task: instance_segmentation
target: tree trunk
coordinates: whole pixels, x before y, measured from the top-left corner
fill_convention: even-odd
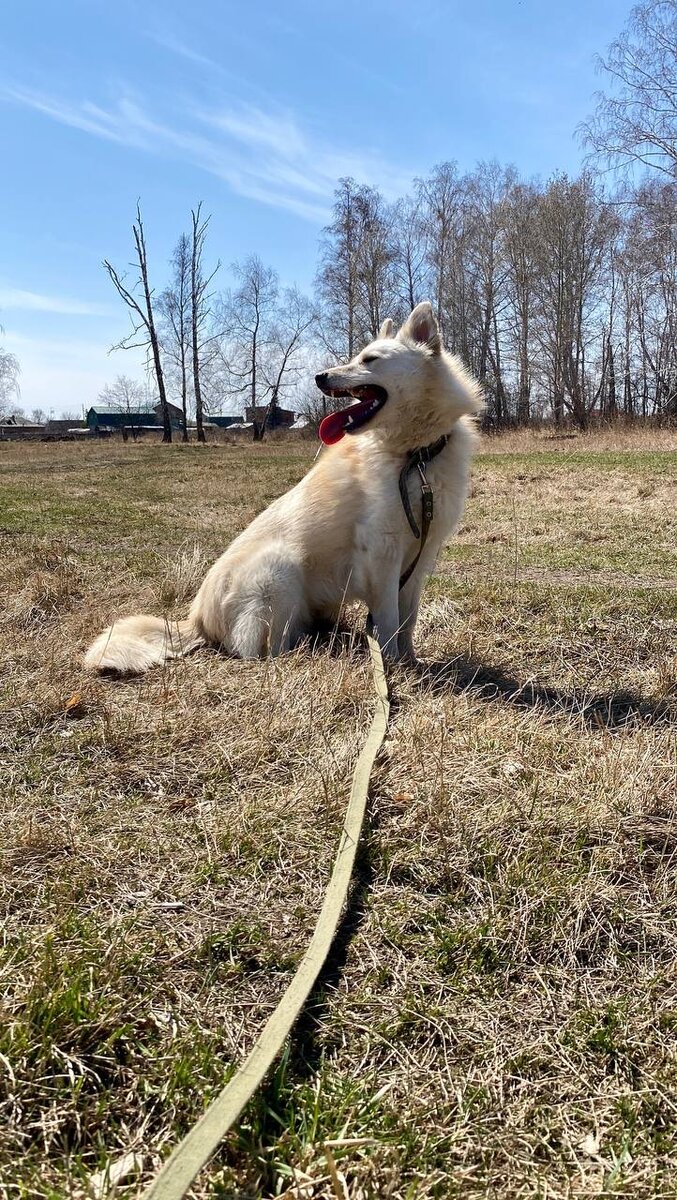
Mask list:
[[[203,443],[207,442],[203,426],[203,410],[200,377],[198,335],[197,326],[194,319],[193,324],[192,354],[193,366],[193,378],[195,402],[196,428],[197,438],[198,442]]]
[[[181,348],[180,352],[181,388],[181,396],[183,419],[182,442],[189,442],[188,429],[187,392],[187,381],[186,362],[185,339],[183,320],[181,326]]]
[[[187,388],[186,383],[185,364],[182,369],[182,405],[183,419],[182,442],[189,442],[188,427],[187,398]]]
[[[521,317],[520,326],[519,361],[519,373],[517,418],[519,425],[528,424],[530,417],[530,390],[531,392],[528,348],[528,317],[524,300]]]
[[[198,262],[200,250],[200,229],[199,224],[200,204],[193,216],[193,229],[191,263],[191,331],[193,382],[195,402],[196,435],[198,442],[205,443],[206,439],[203,426],[203,409],[200,374],[199,349],[199,327],[200,315],[199,311]]]
[[[162,443],[172,443],[172,429],[161,362],[159,344],[154,326],[150,327],[151,344],[162,414],[163,426]]]
[[[145,300],[147,318],[146,323],[151,349],[163,421],[163,443],[172,443],[172,432],[159,345],[153,314],[152,302],[148,278],[147,260],[144,235],[140,212],[137,207],[137,224],[134,228],[134,236],[136,245]]]
[[[616,389],[615,363],[613,349],[610,336],[609,337],[607,343],[608,380],[607,401],[606,405],[607,413],[610,419],[615,420],[618,414],[617,404]]]

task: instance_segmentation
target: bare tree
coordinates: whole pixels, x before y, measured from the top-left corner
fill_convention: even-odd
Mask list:
[[[393,280],[395,292],[395,301],[392,316],[403,322],[408,313],[424,298],[426,265],[425,258],[425,246],[420,205],[415,198],[406,197],[397,201],[391,211],[393,231]]]
[[[619,411],[622,388],[624,412],[640,411],[670,414],[677,394],[676,314],[677,271],[673,272],[672,227],[664,201],[650,201],[666,227],[661,235],[655,223],[641,231],[637,215],[632,241],[645,246],[643,272],[639,271],[637,253],[628,254],[628,222],[623,240],[616,201],[610,204],[589,172],[574,180],[558,175],[545,186],[520,182],[514,170],[493,162],[462,175],[453,163],[441,163],[425,178],[414,181],[415,198],[404,198],[386,212],[377,193],[343,179],[337,192],[334,222],[323,234],[317,283],[326,326],[325,341],[330,350],[343,358],[373,334],[376,318],[392,310],[398,317],[426,293],[433,298],[447,343],[482,380],[489,402],[489,418],[495,426],[552,414],[558,423],[568,416],[585,429],[594,412],[609,418]]]
[[[150,354],[161,407],[163,423],[163,442],[168,443],[173,439],[161,357],[160,346],[153,306],[153,292],[149,284],[148,262],[144,230],[139,206],[137,202],[136,219],[132,227],[136,253],[136,263],[132,264],[138,271],[137,278],[128,286],[124,279],[106,259],[103,264],[117,292],[130,311],[132,331],[113,348],[128,349],[142,347]],[[141,289],[141,299],[137,294]]]
[[[509,323],[510,337],[513,342],[517,373],[516,419],[519,424],[528,423],[530,416],[530,402],[532,382],[531,348],[532,321],[534,312],[537,271],[535,242],[533,232],[535,227],[539,200],[536,188],[532,185],[515,182],[506,201],[505,238],[505,250],[508,273],[508,302],[511,319]]]
[[[266,350],[268,331],[274,312],[279,290],[278,275],[272,268],[266,268],[257,255],[251,255],[242,263],[233,264],[232,270],[238,282],[236,290],[228,296],[226,303],[226,323],[230,332],[225,352],[231,392],[251,408],[254,440],[260,440],[263,434],[262,423],[257,412],[265,397],[268,385],[262,377],[261,366]]]
[[[537,300],[536,329],[552,391],[553,410],[556,422],[560,422],[566,409],[581,428],[586,428],[599,393],[590,386],[589,369],[594,339],[603,336],[603,323],[599,317],[605,300],[606,268],[615,230],[615,219],[610,209],[601,203],[589,175],[573,182],[563,175],[552,180],[540,201],[537,228]]]
[[[618,272],[623,299],[624,333],[624,410],[629,413],[640,412],[643,417],[652,414],[668,417],[677,416],[677,226],[673,217],[677,206],[677,184],[663,182],[658,176],[641,184],[634,193],[628,218],[625,225],[623,251],[618,260]]]
[[[598,93],[596,113],[580,130],[585,142],[612,165],[622,167],[637,163],[654,168],[674,179],[677,162],[677,5],[674,0],[648,0],[632,9],[628,27],[610,46],[606,56],[598,60],[599,67],[608,77],[609,91]]]
[[[195,412],[198,441],[205,442],[203,423],[203,400],[201,371],[205,346],[214,341],[214,337],[208,336],[207,329],[212,313],[212,296],[209,290],[212,282],[220,266],[220,261],[208,275],[204,274],[203,259],[204,245],[210,218],[201,219],[201,201],[192,213],[191,272],[190,276],[191,284],[190,306],[191,318],[191,337]]]
[[[8,414],[12,407],[18,403],[19,393],[19,380],[20,368],[19,361],[15,355],[0,348],[0,417]]]
[[[461,259],[465,227],[464,186],[455,162],[446,162],[435,167],[429,177],[415,180],[416,192],[420,208],[424,236],[427,273],[426,282],[445,343],[467,359],[467,323],[460,317],[465,307],[465,290]]]
[[[638,163],[656,172],[653,182],[643,182],[620,197],[628,212],[613,282],[618,281],[622,326],[621,343],[614,355],[611,327],[604,358],[606,375],[611,369],[619,355],[623,363],[623,409],[626,415],[677,415],[677,331],[675,253],[675,179],[677,175],[677,3],[673,0],[647,0],[633,8],[627,27],[610,46],[605,57],[597,60],[607,79],[607,90],[598,94],[595,115],[580,129],[583,139],[597,157],[624,172]]]
[[[285,290],[281,304],[277,309],[266,337],[266,351],[262,365],[261,375],[269,400],[260,428],[259,440],[263,439],[268,423],[273,422],[275,411],[284,390],[298,383],[300,375],[308,364],[308,357],[305,336],[316,323],[316,314],[309,300],[295,287]]]
[[[97,397],[98,402],[103,406],[126,416],[134,441],[137,437],[139,428],[143,423],[143,414],[147,403],[144,385],[121,373],[115,379],[112,384],[104,386]]]
[[[375,188],[361,187],[355,198],[359,233],[357,248],[357,277],[356,314],[360,341],[365,342],[376,338],[383,319],[394,310],[396,295],[395,269],[396,247],[393,235],[393,219],[379,192]]]
[[[182,441],[188,442],[188,364],[192,354],[192,312],[191,295],[192,251],[189,237],[184,232],[179,238],[172,255],[173,278],[171,284],[161,295],[160,304],[165,323],[165,333],[164,342],[166,355],[172,365],[177,382],[183,417]]]
[[[464,289],[466,297],[465,321],[469,329],[464,339],[469,362],[482,384],[491,403],[495,425],[500,426],[508,420],[507,398],[503,359],[504,341],[502,323],[508,304],[507,287],[509,280],[509,267],[506,252],[507,199],[515,180],[515,172],[494,162],[480,164],[464,182],[465,230],[463,252],[459,256],[459,266],[465,277]]]
[[[317,292],[324,309],[323,336],[329,351],[337,358],[352,359],[358,344],[357,317],[357,298],[359,223],[356,200],[360,188],[352,178],[342,178],[335,192],[334,218],[331,224],[324,230],[320,248],[320,262],[316,282]]]

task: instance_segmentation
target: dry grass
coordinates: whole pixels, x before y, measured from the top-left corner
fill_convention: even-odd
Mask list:
[[[523,435],[483,442],[464,526],[427,593],[420,647],[432,666],[426,679],[393,672],[394,717],[374,779],[368,831],[351,907],[332,963],[294,1042],[192,1196],[313,1197],[357,1197],[640,1197],[677,1195],[677,879],[675,640],[676,449],[674,436],[619,433],[557,443]],[[4,913],[0,1193],[11,1199],[86,1197],[88,1179],[131,1152],[141,1172],[124,1177],[117,1194],[131,1197],[248,1049],[309,937],[334,849],[349,774],[371,706],[365,655],[351,629],[331,647],[269,663],[240,664],[206,652],[134,683],[91,682],[80,669],[87,638],[117,613],[183,606],[206,562],[265,504],[305,471],[315,447],[280,442],[264,447],[0,446],[2,554],[2,885]]]
[[[523,451],[529,453],[539,449],[565,453],[587,451],[608,453],[618,451],[677,451],[677,429],[675,425],[664,427],[648,425],[644,426],[620,421],[614,424],[595,428],[585,433],[567,427],[558,432],[549,427],[538,430],[531,428],[522,428],[504,432],[499,435],[482,435],[482,449],[499,448],[504,454]]]

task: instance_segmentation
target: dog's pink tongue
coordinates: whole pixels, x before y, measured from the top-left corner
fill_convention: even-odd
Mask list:
[[[319,426],[319,436],[321,441],[326,445],[331,445],[341,440],[345,433],[345,427],[349,418],[347,410],[332,413],[324,417]]]

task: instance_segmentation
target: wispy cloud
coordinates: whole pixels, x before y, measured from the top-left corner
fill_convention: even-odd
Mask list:
[[[107,111],[87,101],[76,104],[72,104],[60,98],[50,96],[34,89],[11,85],[0,86],[0,98],[34,110],[54,120],[94,135],[119,143],[130,144],[131,127],[125,130],[120,126],[119,113]]]
[[[222,66],[214,60],[194,50],[178,38],[164,31],[149,31],[144,35],[164,50],[185,60],[207,68],[215,72],[224,73]]]
[[[110,316],[113,311],[108,305],[61,296],[47,295],[0,285],[0,311],[27,311],[76,316]]]
[[[276,108],[266,109],[228,99],[208,105],[184,101],[171,119],[156,117],[145,100],[126,90],[108,108],[87,100],[77,102],[18,86],[0,86],[0,98],[30,108],[53,120],[103,139],[150,153],[161,153],[187,161],[219,178],[236,193],[268,205],[285,209],[308,221],[323,224],[329,218],[332,193],[338,178],[348,175],[381,188],[386,197],[393,198],[409,186],[413,172],[405,173],[389,164],[376,149],[344,149],[324,142],[319,136],[302,128],[293,113]]]

